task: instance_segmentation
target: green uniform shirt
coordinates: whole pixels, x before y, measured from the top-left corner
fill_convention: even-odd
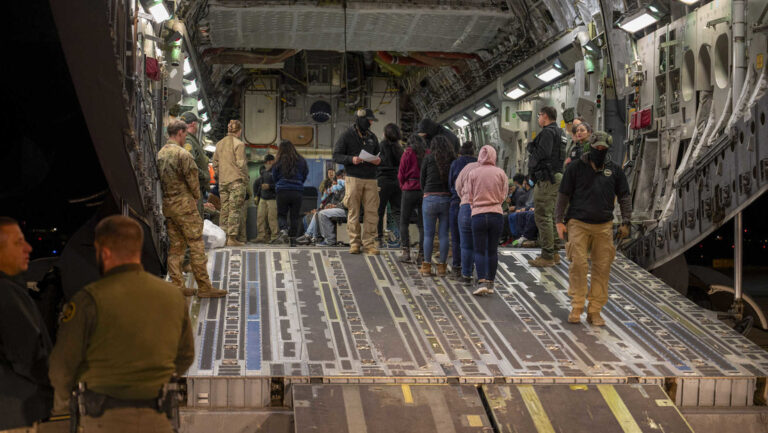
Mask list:
[[[54,414],[67,412],[70,393],[78,382],[85,382],[88,389],[120,399],[149,399],[157,397],[162,386],[169,381],[173,373],[184,374],[194,360],[194,340],[185,300],[178,288],[159,278],[144,271],[140,264],[128,264],[113,268],[101,279],[80,290],[65,307],[57,337],[57,341],[51,355],[49,376],[54,387]]]
[[[202,145],[194,135],[187,134],[184,147],[192,156],[198,169],[198,177],[201,189],[208,191],[210,182],[210,176],[208,167],[209,161]]]

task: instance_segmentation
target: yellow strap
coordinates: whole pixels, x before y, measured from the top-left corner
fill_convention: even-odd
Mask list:
[[[613,385],[597,385],[598,389],[625,433],[642,433],[642,430],[634,419],[623,401],[616,391]]]
[[[533,386],[534,385],[518,385],[517,388],[520,393],[536,427],[538,433],[556,433],[547,414]]]

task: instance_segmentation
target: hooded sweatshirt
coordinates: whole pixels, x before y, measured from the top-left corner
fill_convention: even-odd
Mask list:
[[[504,171],[496,166],[497,153],[493,147],[487,145],[482,147],[478,157],[479,166],[476,167],[469,172],[467,182],[469,185],[469,198],[472,209],[471,215],[473,216],[485,213],[503,213],[501,204],[506,198],[508,187],[508,178]]]
[[[467,182],[469,173],[475,168],[481,165],[479,162],[470,162],[462,169],[457,178],[455,184],[455,189],[460,199],[460,205],[470,204],[470,196],[469,183]]]
[[[477,161],[476,157],[469,155],[461,155],[455,160],[451,164],[449,174],[449,186],[451,193],[451,201],[452,203],[461,201],[456,187],[456,181],[459,175],[466,166],[471,163]]]
[[[426,134],[425,138],[428,145],[433,138],[438,135],[445,136],[454,148],[454,152],[458,155],[460,144],[458,137],[453,132],[441,125],[428,118],[424,118],[418,125],[418,132]]]

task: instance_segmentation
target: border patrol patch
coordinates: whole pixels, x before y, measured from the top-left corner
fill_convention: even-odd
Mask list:
[[[76,307],[74,302],[69,302],[63,309],[62,313],[61,314],[61,321],[62,323],[66,323],[70,321],[75,315],[76,311]]]

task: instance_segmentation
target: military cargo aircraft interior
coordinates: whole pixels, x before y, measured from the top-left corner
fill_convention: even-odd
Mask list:
[[[768,0],[31,0],[11,5],[6,91],[11,103],[4,123],[10,135],[3,147],[7,177],[0,190],[0,432],[250,432],[768,432],[768,152]]]

